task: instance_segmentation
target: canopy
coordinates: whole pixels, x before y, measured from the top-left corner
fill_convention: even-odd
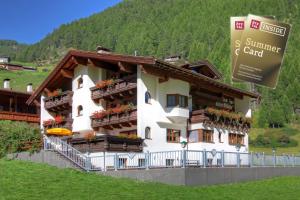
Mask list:
[[[51,128],[53,129],[48,129],[47,132],[48,135],[57,135],[64,136],[68,136],[72,135],[72,131],[68,129],[64,128]]]

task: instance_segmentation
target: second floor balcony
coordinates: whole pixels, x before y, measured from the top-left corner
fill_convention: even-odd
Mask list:
[[[136,125],[137,119],[137,110],[135,106],[128,106],[126,109],[126,106],[121,106],[116,108],[104,111],[97,112],[92,115],[91,117],[92,123],[92,127],[95,129],[99,128],[103,128],[111,130],[117,128],[115,129],[120,129],[124,127],[131,127]]]
[[[208,126],[217,128],[221,128],[236,131],[248,132],[250,128],[251,124],[251,120],[250,118],[246,118],[243,114],[239,113],[222,110],[217,109],[213,108],[208,108],[206,109],[195,110],[191,112],[190,123],[192,124],[199,123],[203,123],[204,126]]]
[[[94,100],[105,99],[109,99],[122,98],[125,96],[131,96],[136,94],[137,82],[137,77],[135,74],[123,78],[114,80],[112,79],[102,81],[98,82],[96,86],[91,88],[92,95],[92,99]]]
[[[4,111],[0,111],[0,120],[5,120],[18,121],[32,123],[38,123],[40,122],[40,118],[39,115],[35,114],[24,113],[14,112]]]
[[[66,91],[57,94],[53,96],[47,97],[44,99],[45,105],[45,109],[48,109],[46,110],[54,112],[57,111],[62,111],[67,109],[72,106],[72,100],[73,92],[71,91]]]
[[[53,119],[45,120],[43,123],[43,125],[45,129],[58,128],[65,128],[71,130],[72,130],[72,126],[73,120],[69,118],[67,118],[60,116],[58,116]]]

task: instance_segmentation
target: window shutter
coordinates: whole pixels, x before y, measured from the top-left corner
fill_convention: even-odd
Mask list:
[[[203,141],[203,130],[202,129],[198,129],[198,138],[199,136],[198,141],[201,142]]]
[[[188,98],[189,97],[185,96],[185,107],[188,107]]]

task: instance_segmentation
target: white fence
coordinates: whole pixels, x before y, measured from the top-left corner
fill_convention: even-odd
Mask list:
[[[204,150],[202,151],[191,150],[171,151],[154,152],[136,153],[106,153],[102,156],[88,156],[78,151],[68,144],[58,138],[49,138],[45,136],[44,139],[44,146],[45,150],[53,150],[62,155],[81,168],[87,171],[102,171],[111,170],[134,169],[168,168],[181,167],[183,168],[188,167],[264,167],[289,167],[300,166],[300,156],[289,155],[285,154],[281,155],[267,155],[263,153],[251,153],[233,152],[215,151],[217,150],[209,151]]]

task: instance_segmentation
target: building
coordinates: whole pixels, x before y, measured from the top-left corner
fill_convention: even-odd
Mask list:
[[[27,102],[29,105],[41,98],[41,128],[45,131],[54,127],[62,127],[72,130],[73,134],[67,141],[80,151],[102,152],[127,151],[152,151],[182,150],[182,146],[186,141],[188,150],[223,150],[231,152],[237,151],[248,152],[248,132],[251,121],[250,101],[260,98],[258,94],[234,88],[219,81],[221,75],[212,64],[207,61],[201,61],[191,64],[185,62],[180,64],[174,56],[170,59],[161,60],[152,57],[132,56],[112,53],[105,49],[99,48],[97,52],[91,52],[72,50],[66,55],[42,84],[32,95]],[[96,137],[91,137],[92,132],[96,132]]]
[[[36,71],[37,69],[32,67],[20,65],[19,64],[5,63],[0,63],[0,70],[16,71]]]
[[[10,85],[10,81],[11,80],[8,79],[4,80],[4,85],[3,89],[0,89],[0,96],[1,94],[0,103],[0,120],[6,120],[19,121],[31,123],[39,124],[40,120],[39,115],[39,104],[36,100],[36,104],[29,106],[26,103],[32,92],[32,84],[28,84],[27,88],[27,92],[23,92],[15,91],[11,90]]]
[[[0,56],[0,64],[6,63],[10,63],[10,57],[8,56]]]

